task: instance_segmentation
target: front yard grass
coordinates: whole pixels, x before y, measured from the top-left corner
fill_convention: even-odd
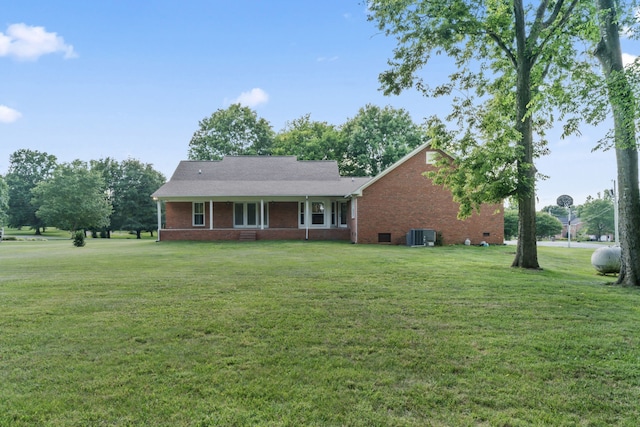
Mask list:
[[[89,239],[85,248],[74,248],[69,240],[0,243],[0,426],[144,425],[167,426],[265,425],[270,426],[458,426],[463,425],[518,426],[540,425],[635,426],[640,418],[640,291],[606,284],[614,279],[597,276],[589,261],[593,250],[539,247],[542,272],[510,269],[514,247],[463,247],[421,248],[310,242],[201,243]]]

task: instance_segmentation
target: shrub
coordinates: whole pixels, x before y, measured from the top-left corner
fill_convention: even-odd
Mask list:
[[[74,246],[78,247],[82,247],[85,246],[85,236],[83,231],[77,230],[74,234],[73,238],[73,242]]]

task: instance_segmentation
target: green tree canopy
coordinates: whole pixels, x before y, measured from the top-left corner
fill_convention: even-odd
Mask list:
[[[507,241],[518,235],[518,211],[513,209],[505,209],[504,214],[504,236]]]
[[[577,214],[584,225],[582,230],[587,233],[595,236],[598,241],[602,236],[609,233],[614,233],[614,202],[608,190],[606,190],[603,198],[599,193],[597,199],[589,196],[584,204],[578,207]]]
[[[70,163],[64,163],[58,166],[50,179],[38,183],[32,191],[33,197],[33,204],[38,207],[36,215],[49,225],[73,232],[80,229],[101,228],[108,226],[112,208],[104,189],[104,180],[99,172],[90,170],[85,162],[77,160]]]
[[[562,233],[563,226],[559,219],[552,215],[546,212],[538,212],[536,215],[536,234],[539,239],[556,235]]]
[[[325,122],[311,121],[309,113],[299,118],[286,123],[285,128],[276,135],[271,153],[274,155],[294,155],[300,160],[341,160],[344,155],[344,145],[339,132],[336,127]]]
[[[8,186],[6,182],[2,176],[0,176],[0,228],[7,224],[8,216],[9,202],[9,191]]]
[[[40,234],[40,228],[45,226],[41,219],[36,216],[37,205],[31,203],[32,195],[31,191],[37,184],[50,178],[57,165],[56,157],[40,151],[25,149],[21,149],[11,154],[9,170],[5,178],[9,188],[9,226],[16,227],[30,226],[36,230],[36,234]]]
[[[557,218],[567,217],[568,213],[568,210],[564,207],[563,207],[556,205],[549,205],[542,208],[541,211],[544,212],[548,213],[556,217]]]
[[[145,164],[135,159],[129,159],[119,162],[111,158],[106,158],[91,162],[91,170],[100,173],[105,183],[104,191],[108,196],[113,208],[110,220],[109,230],[124,230],[136,232],[137,238],[141,238],[140,233],[144,231],[154,231],[157,226],[157,211],[156,205],[149,196],[162,185],[166,180],[163,174],[155,170],[151,164]]]
[[[151,164],[144,164],[134,159],[129,159],[122,162],[120,166],[121,174],[120,179],[114,187],[112,197],[114,208],[112,228],[136,232],[137,239],[141,239],[141,232],[154,230],[157,226],[157,208],[150,195],[159,188],[166,180],[165,176],[154,169]]]
[[[568,76],[566,70],[575,53],[574,41],[582,26],[582,14],[574,12],[588,0],[564,0],[531,2],[520,0],[370,0],[367,4],[371,18],[386,35],[395,37],[397,43],[389,69],[379,76],[385,93],[396,94],[408,88],[416,88],[428,96],[448,96],[452,98],[452,112],[446,119],[457,127],[457,132],[449,132],[441,119],[431,119],[433,146],[457,155],[454,162],[442,163],[441,174],[431,175],[434,180],[451,188],[455,199],[460,203],[462,216],[468,215],[483,202],[498,202],[513,196],[518,202],[520,228],[514,267],[538,268],[535,219],[535,191],[536,171],[533,160],[545,151],[543,134],[552,120],[548,92],[561,90]],[[442,84],[433,84],[420,72],[434,54],[451,56],[457,67]],[[541,140],[534,142],[534,127]]]
[[[345,156],[340,163],[340,171],[347,176],[375,176],[407,154],[414,148],[426,141],[425,134],[421,127],[415,124],[406,110],[393,108],[389,106],[382,108],[369,104],[359,110],[358,114],[349,120],[342,126],[341,130],[346,146]]]
[[[193,135],[189,144],[188,158],[192,160],[218,160],[225,156],[238,155],[266,155],[270,153],[274,138],[274,132],[269,122],[262,118],[258,118],[257,113],[249,108],[233,103],[229,108],[216,110],[210,117],[202,119],[199,123],[199,128]]]

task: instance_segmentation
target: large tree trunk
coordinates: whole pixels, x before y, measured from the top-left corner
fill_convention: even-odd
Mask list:
[[[607,82],[609,99],[612,107],[614,123],[614,131],[619,189],[619,229],[622,258],[618,283],[626,285],[640,285],[640,190],[638,182],[638,156],[635,135],[635,105],[632,91],[624,72],[615,5],[615,0],[597,0],[602,37],[594,54],[600,62]]]
[[[535,269],[539,268],[537,253],[535,205],[535,168],[533,162],[533,132],[531,116],[528,111],[531,100],[531,69],[533,65],[531,61],[527,44],[524,9],[521,1],[515,1],[514,5],[517,51],[517,97],[516,126],[521,138],[518,144],[520,149],[520,156],[517,163],[518,175],[518,186],[517,190],[519,217],[519,228],[516,255],[511,267]]]

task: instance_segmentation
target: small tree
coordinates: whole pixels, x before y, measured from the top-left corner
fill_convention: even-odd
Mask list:
[[[562,223],[554,216],[548,213],[544,212],[538,212],[536,215],[536,234],[538,239],[541,239],[545,237],[550,237],[561,233],[563,228]]]
[[[600,240],[601,236],[605,234],[614,232],[614,203],[607,190],[604,198],[601,198],[599,193],[597,198],[588,197],[585,203],[578,208],[578,214],[584,226],[584,232],[595,236],[597,240]]]
[[[89,170],[86,163],[77,160],[73,162],[58,166],[51,179],[40,183],[32,190],[33,196],[33,202],[38,208],[36,215],[49,225],[74,232],[79,229],[100,228],[108,226],[112,208],[107,196],[104,191],[104,183],[101,174]]]
[[[73,242],[74,246],[78,247],[82,247],[85,246],[85,236],[83,231],[79,230],[78,230],[73,233]]]

